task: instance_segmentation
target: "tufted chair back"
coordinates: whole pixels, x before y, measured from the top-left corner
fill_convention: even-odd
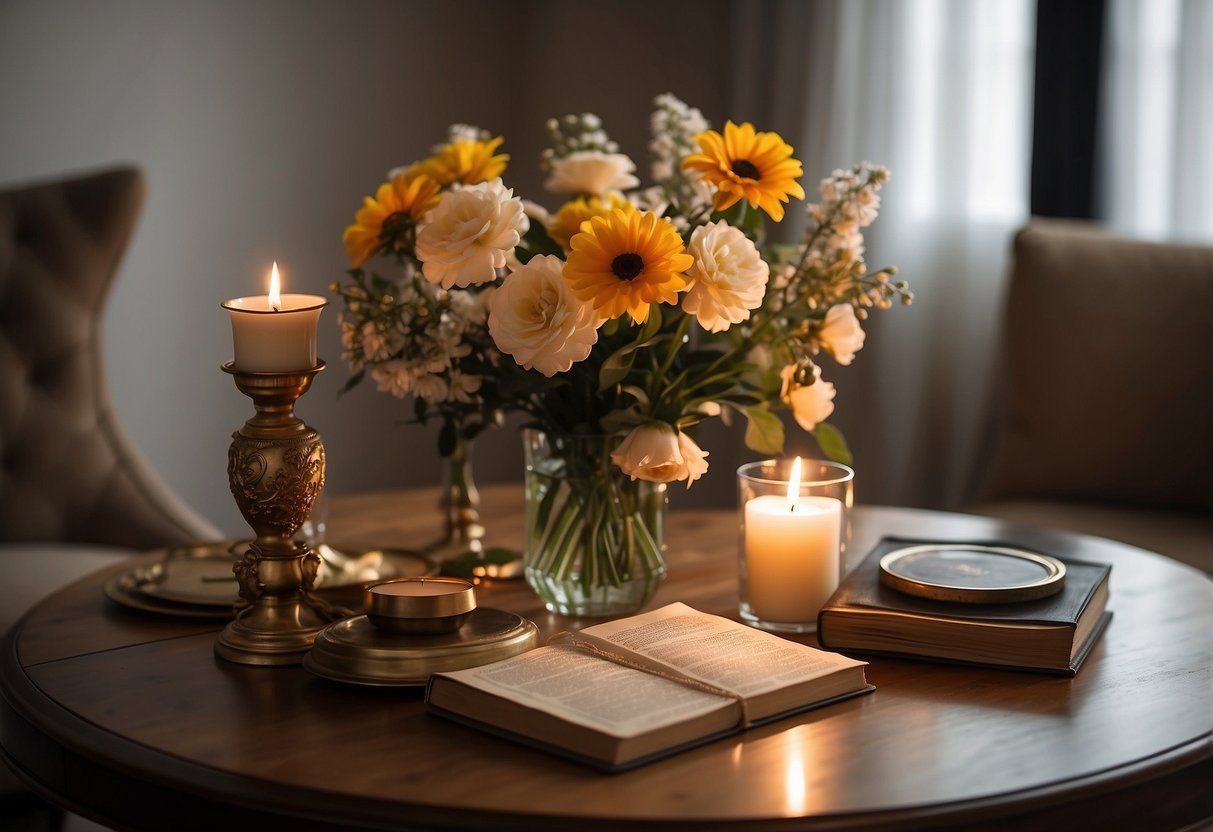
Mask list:
[[[79,178],[0,192],[0,541],[64,541],[144,548],[218,536],[216,531],[175,497],[141,459],[117,423],[110,401],[103,364],[101,329],[106,296],[135,225],[144,197],[143,177],[137,169],[121,168]]]

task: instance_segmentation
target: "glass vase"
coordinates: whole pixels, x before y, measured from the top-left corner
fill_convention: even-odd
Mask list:
[[[663,542],[666,484],[630,479],[609,459],[614,439],[602,436],[551,436],[535,429],[524,431],[525,454],[525,577],[549,610],[563,615],[601,617],[628,614],[641,608],[652,598],[666,573]]]

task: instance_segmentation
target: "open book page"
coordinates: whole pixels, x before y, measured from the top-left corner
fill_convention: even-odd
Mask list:
[[[736,702],[631,668],[613,663],[571,646],[552,646],[539,648],[498,663],[442,674],[465,684],[614,736],[626,738],[723,709],[740,710]]]
[[[842,669],[861,666],[865,663],[789,641],[721,617],[702,613],[682,603],[673,603],[649,613],[592,626],[579,632],[576,637],[588,641],[602,650],[619,654],[635,662],[691,678],[747,698],[821,677]]]

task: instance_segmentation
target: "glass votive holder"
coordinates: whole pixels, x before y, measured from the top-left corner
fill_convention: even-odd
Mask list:
[[[815,632],[818,612],[840,583],[849,531],[849,512],[853,502],[853,470],[842,464],[820,460],[795,458],[753,462],[738,468],[740,547],[740,616],[746,623],[765,630],[800,633]]]

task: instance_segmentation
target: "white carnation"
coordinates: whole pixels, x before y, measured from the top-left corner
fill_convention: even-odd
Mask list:
[[[439,284],[445,289],[488,283],[496,278],[496,269],[505,267],[507,254],[519,243],[529,226],[521,201],[498,179],[448,191],[427,215],[417,237],[416,252],[423,265],[423,274],[430,283]]]
[[[612,191],[621,191],[639,186],[639,180],[633,175],[635,165],[630,158],[623,154],[598,151],[577,151],[558,159],[553,160],[549,177],[545,183],[545,188],[555,193],[582,194],[601,196]]]
[[[695,262],[687,272],[689,283],[683,304],[684,309],[694,315],[704,329],[711,332],[719,332],[750,317],[750,312],[761,305],[769,275],[769,268],[752,242],[738,229],[721,220],[716,223],[701,226],[693,232],[688,249]]]
[[[829,309],[817,336],[822,345],[834,358],[839,364],[848,365],[852,363],[855,353],[863,347],[866,336],[850,304],[838,304]]]
[[[585,360],[597,340],[599,320],[591,305],[576,298],[563,279],[563,261],[553,256],[535,257],[508,276],[490,298],[488,325],[489,331],[499,350],[512,356],[518,364],[527,369],[535,369],[549,377],[568,370],[573,363]]]

